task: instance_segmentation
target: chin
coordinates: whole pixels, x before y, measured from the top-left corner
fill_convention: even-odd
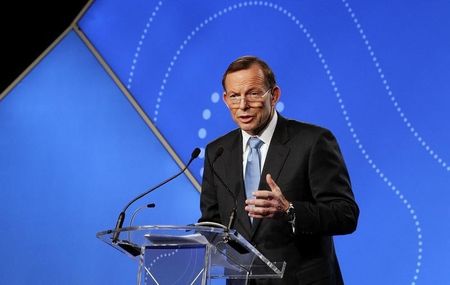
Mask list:
[[[246,126],[248,127],[242,126],[240,126],[241,130],[242,130],[248,133],[249,134],[254,135],[255,132],[253,127],[250,127]]]

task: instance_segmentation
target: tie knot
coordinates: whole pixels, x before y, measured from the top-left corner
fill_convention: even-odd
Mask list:
[[[249,140],[249,146],[253,149],[259,149],[263,143],[264,142],[257,137],[251,137]]]

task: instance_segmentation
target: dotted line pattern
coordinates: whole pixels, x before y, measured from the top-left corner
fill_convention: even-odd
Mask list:
[[[385,90],[400,117],[406,126],[420,144],[442,167],[448,171],[450,171],[450,167],[428,144],[412,125],[401,108],[389,85],[381,66],[365,33],[359,21],[349,3],[345,0],[341,0],[350,16],[360,35],[368,51],[373,63],[374,64]],[[423,248],[422,249],[423,243],[420,225],[416,215],[410,205],[400,192],[394,187],[396,186],[389,185],[390,181],[387,183],[395,193],[400,198],[410,211],[411,214],[415,222],[418,235],[418,253],[415,274],[411,283],[412,285],[416,285],[420,271]],[[383,174],[375,165],[371,165],[384,180]]]
[[[147,274],[145,274],[145,281],[148,281],[148,275],[150,274],[151,268],[152,267],[160,260],[164,258],[170,257],[178,253],[178,249],[175,249],[174,251],[167,253],[160,254],[160,255],[155,257],[150,263],[148,266],[149,268],[150,266],[150,270],[147,270]]]
[[[343,115],[353,139],[361,153],[380,179],[386,184],[401,201],[407,209],[410,214],[416,228],[418,243],[417,242],[418,252],[415,273],[411,284],[415,285],[419,275],[422,262],[423,242],[422,230],[416,213],[411,204],[392,182],[381,170],[375,163],[365,149],[354,128],[350,119],[349,113],[345,106],[344,101],[336,83],[331,73],[331,71],[324,58],[323,55],[309,32],[301,24],[297,24],[311,44],[321,62],[331,84],[336,97],[341,109],[342,115]]]
[[[157,256],[150,262],[149,267],[154,267],[152,266],[157,264],[156,263],[161,259],[173,256],[174,255],[177,253],[178,253],[178,249],[175,249],[175,250],[169,253],[159,254],[161,255]]]
[[[411,204],[386,175],[381,170],[374,162],[367,152],[352,125],[349,114],[345,106],[344,101],[328,65],[320,49],[308,30],[293,14],[281,6],[267,1],[246,1],[229,6],[207,18],[192,30],[181,44],[170,62],[160,88],[155,109],[153,119],[156,123],[161,101],[169,75],[183,50],[196,34],[210,22],[227,13],[240,8],[256,6],[263,6],[271,8],[285,15],[289,18],[299,27],[314,50],[323,67],[334,92],[347,125],[355,143],[363,156],[368,163],[373,169],[377,175],[393,192],[401,201],[407,209],[410,214],[416,228],[418,243],[418,253],[416,267],[412,285],[415,285],[419,275],[422,262],[423,243],[422,230],[416,213]],[[206,129],[204,134],[206,138]]]
[[[366,34],[365,33],[358,19],[349,4],[346,0],[342,0],[342,2],[346,8],[356,27],[360,35],[362,40],[368,51],[374,65],[378,73],[378,75],[391,102],[394,106],[401,119],[408,129],[414,136],[419,143],[433,159],[437,161],[437,163],[445,169],[450,172],[450,166],[447,162],[443,160],[441,156],[434,150],[431,147],[412,125],[410,121],[403,111],[398,102],[392,91],[390,86],[382,69],[379,61],[375,54]]]
[[[149,264],[148,266],[150,270],[148,271],[151,271],[152,266],[156,266],[157,262],[161,261],[164,258],[168,258],[175,255],[175,254],[179,253],[179,249],[176,249],[171,252],[167,253],[162,253],[154,258]],[[187,272],[188,268],[187,266],[185,269],[185,272],[181,275],[180,276],[179,275],[177,280],[175,280],[173,284],[178,284],[182,276],[183,275]],[[148,272],[145,276],[145,280],[148,280],[147,275],[149,274]],[[196,264],[196,260],[194,260],[195,262],[193,266],[195,267],[197,263]],[[192,249],[190,252],[192,258]],[[195,254],[197,257],[197,253],[195,250]]]
[[[211,22],[220,17],[234,10],[246,7],[259,6],[266,6],[271,8],[283,10],[283,8],[275,4],[265,1],[245,1],[226,7],[210,16],[205,19],[190,32],[179,47],[172,58],[167,69],[161,84],[157,99],[156,100],[155,109],[153,113],[153,122],[156,124],[158,117],[160,106],[161,101],[164,94],[165,87],[168,81],[169,76],[173,68],[181,53],[196,34],[207,25]],[[292,17],[291,13],[289,13],[289,17]],[[204,135],[206,136],[206,132]]]
[[[206,121],[212,118],[212,113],[210,109],[206,108],[202,111],[202,119]],[[210,99],[213,104],[217,104],[220,100],[220,97],[219,92],[213,92],[210,97]],[[207,135],[207,131],[206,128],[201,127],[198,131],[198,137],[201,139],[205,139]],[[201,150],[199,157],[199,158],[203,160],[205,155],[205,148],[201,146],[200,150]],[[203,175],[204,168],[202,166],[199,172],[200,176],[204,176]]]
[[[156,16],[157,13],[163,4],[160,0],[156,6],[155,6],[151,15],[148,19],[144,29],[141,34],[133,58],[127,81],[127,89],[131,90],[134,74],[138,61],[139,55],[141,51],[147,34],[150,28],[151,24]]]

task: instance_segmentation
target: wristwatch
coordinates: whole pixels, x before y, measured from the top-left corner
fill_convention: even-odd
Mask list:
[[[293,205],[293,203],[289,203],[289,206],[285,213],[286,213],[287,219],[288,219],[288,223],[290,223],[292,227],[292,232],[295,233],[295,228],[296,216],[295,209]]]

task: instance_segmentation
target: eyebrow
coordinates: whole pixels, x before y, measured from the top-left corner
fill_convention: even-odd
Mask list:
[[[249,88],[249,89],[245,91],[245,94],[247,94],[254,91],[260,91],[259,88],[260,87],[253,87]],[[232,91],[227,91],[224,93],[229,94],[240,94],[240,92]]]

